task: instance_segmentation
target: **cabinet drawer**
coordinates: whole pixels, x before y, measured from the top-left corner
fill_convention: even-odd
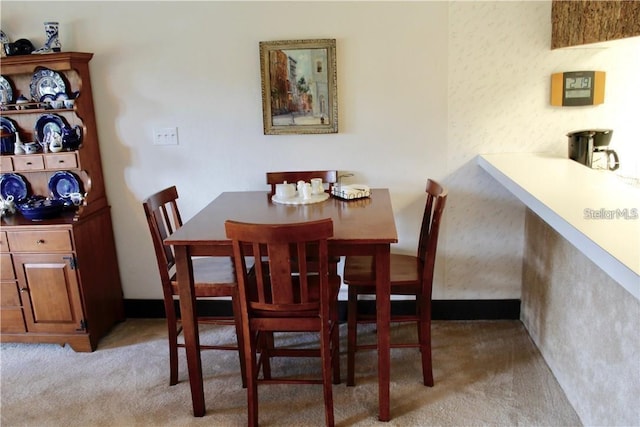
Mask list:
[[[21,306],[21,303],[19,295],[17,286],[17,282],[13,281],[8,281],[4,282],[0,282],[0,306],[5,307],[10,306],[17,307]]]
[[[67,152],[69,153],[50,154],[45,157],[45,167],[48,169],[67,169],[78,168],[77,160],[75,152]]]
[[[66,230],[54,231],[35,231],[7,232],[9,243],[13,252],[41,252],[64,251],[72,251],[72,245],[70,232]]]
[[[0,311],[0,332],[5,333],[22,333],[26,332],[26,329],[22,309],[20,308],[2,308]]]
[[[6,232],[2,231],[0,233],[0,252],[9,252],[9,246],[7,238]]]
[[[0,255],[0,262],[1,260],[0,266],[1,270],[0,271],[0,280],[15,280],[15,275],[10,254],[4,253]]]
[[[5,172],[9,172],[13,171],[13,165],[12,158],[8,156],[1,156],[0,159],[0,169],[3,173]]]
[[[13,159],[14,171],[44,170],[44,160],[42,155],[32,155],[16,156]]]

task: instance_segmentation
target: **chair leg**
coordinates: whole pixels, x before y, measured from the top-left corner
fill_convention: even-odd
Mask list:
[[[325,410],[325,419],[327,427],[332,427],[335,425],[334,416],[333,405],[332,384],[331,380],[332,374],[332,352],[332,332],[328,323],[321,327],[321,335],[320,344],[321,348],[322,372],[323,386]]]
[[[178,383],[178,348],[177,344],[178,328],[175,312],[170,309],[169,310],[165,304],[167,321],[168,333],[169,353],[170,375],[170,387]]]
[[[232,297],[232,302],[233,310],[237,341],[239,358],[241,372],[242,382],[242,387],[245,388],[247,387],[246,377],[247,373],[245,362],[245,358],[243,342],[243,336],[241,314],[241,307],[239,301],[239,296],[236,291]]]
[[[339,330],[339,316],[337,307],[337,303],[332,313],[331,340],[331,355],[333,375],[333,384],[340,384],[341,380],[340,375],[340,353]]]
[[[347,342],[347,386],[355,386],[355,373],[354,375],[355,365],[355,353],[357,350],[357,294],[355,287],[349,286],[348,289],[348,294],[347,321],[348,325]]]
[[[264,379],[271,379],[270,360],[271,355],[270,350],[275,348],[275,341],[273,332],[266,331],[262,331],[257,334],[257,351],[261,354],[260,358],[262,369]],[[260,369],[258,367],[258,374]]]
[[[247,396],[248,423],[247,425],[251,427],[258,427],[258,379],[259,367],[257,363],[257,358],[258,334],[253,334],[248,328],[243,331],[244,358],[245,356],[244,364],[246,368]]]
[[[423,380],[424,385],[431,387],[434,385],[432,366],[431,339],[431,313],[430,306],[425,306],[430,303],[429,302],[421,304],[420,316],[420,320],[418,323],[418,329],[420,349],[422,362]]]
[[[329,273],[330,277],[332,275],[337,276],[338,274],[338,263],[336,262],[329,262]]]

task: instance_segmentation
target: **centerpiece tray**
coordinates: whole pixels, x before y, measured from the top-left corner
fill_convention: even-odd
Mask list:
[[[305,205],[317,203],[325,201],[331,196],[327,193],[323,193],[319,194],[313,194],[310,198],[306,199],[301,196],[295,195],[297,196],[286,198],[282,198],[274,194],[271,199],[274,203],[290,205]]]

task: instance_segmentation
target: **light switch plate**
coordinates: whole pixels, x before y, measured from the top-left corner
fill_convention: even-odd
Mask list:
[[[154,129],[153,140],[153,145],[178,145],[178,137],[177,128],[173,127],[174,128],[162,128]]]

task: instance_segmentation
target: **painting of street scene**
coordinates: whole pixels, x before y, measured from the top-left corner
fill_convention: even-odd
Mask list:
[[[327,49],[295,49],[293,50],[275,50],[270,52],[271,105],[272,121],[273,125],[295,125],[324,124],[327,117],[327,110],[328,92],[326,66],[327,62]]]
[[[286,48],[286,46],[277,46],[264,53],[263,65],[268,65],[268,73],[263,73],[263,91],[267,91],[268,99],[267,103],[270,123],[265,124],[265,133],[267,128],[274,129],[281,127],[294,128],[303,127],[299,132],[283,132],[287,133],[329,133],[333,127],[336,117],[333,111],[335,102],[332,92],[335,74],[331,72],[332,51],[327,47],[322,46]],[[305,132],[304,127],[311,127],[315,129],[310,132]]]

